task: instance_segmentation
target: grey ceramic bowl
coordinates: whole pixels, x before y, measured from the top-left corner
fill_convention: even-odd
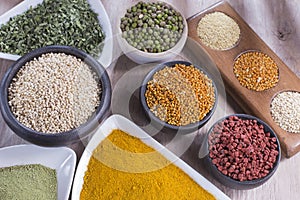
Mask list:
[[[217,180],[224,185],[229,187],[232,188],[241,190],[252,189],[259,186],[263,184],[268,180],[270,179],[277,169],[280,162],[281,157],[281,153],[280,144],[278,139],[275,133],[271,128],[270,126],[260,119],[256,117],[250,115],[242,114],[233,114],[235,115],[230,115],[221,119],[214,123],[214,124],[209,130],[207,134],[205,143],[207,146],[208,155],[203,158],[204,159],[205,167],[206,167],[208,172],[214,176],[216,180]],[[229,118],[231,116],[236,116],[240,118],[240,119],[244,119],[257,120],[257,124],[259,125],[263,125],[264,127],[264,132],[269,132],[271,137],[275,137],[276,139],[277,149],[279,153],[276,158],[276,160],[273,167],[266,176],[262,178],[244,181],[242,181],[236,180],[230,177],[225,175],[218,170],[215,164],[212,163],[212,159],[209,155],[209,147],[208,140],[209,134],[211,134],[214,127],[221,122]]]
[[[110,105],[111,93],[111,84],[107,73],[102,65],[98,62],[91,56],[84,52],[75,48],[68,46],[49,46],[37,49],[23,56],[19,59],[8,69],[3,78],[1,82],[0,91],[0,109],[3,117],[8,126],[19,136],[24,139],[32,143],[43,146],[61,146],[69,144],[77,141],[93,132],[98,126],[104,117],[108,110]],[[12,80],[21,67],[26,63],[46,53],[51,53],[63,53],[77,57],[84,61],[100,78],[101,83],[102,87],[102,91],[100,104],[92,115],[88,120],[88,121],[76,128],[69,131],[52,134],[46,133],[38,132],[27,127],[20,123],[15,117],[11,111],[10,107],[8,104],[8,88]]]
[[[194,123],[188,124],[189,125],[178,126],[172,125],[158,118],[149,108],[146,102],[145,93],[146,93],[147,85],[148,82],[153,79],[153,75],[158,71],[159,71],[167,66],[170,67],[174,67],[176,63],[177,64],[183,64],[187,66],[191,65],[191,63],[186,61],[172,61],[170,62],[160,63],[147,74],[142,83],[142,85],[140,89],[140,99],[142,106],[143,109],[147,117],[150,119],[153,126],[157,128],[157,129],[161,129],[175,133],[180,133],[184,134],[191,133],[196,130],[197,130],[206,124],[213,114],[216,108],[217,102],[217,88],[214,82],[209,73],[208,73],[202,68],[196,65],[192,65],[195,67],[200,70],[205,74],[212,80],[213,88],[214,86],[215,101],[213,106],[211,109],[203,119]]]

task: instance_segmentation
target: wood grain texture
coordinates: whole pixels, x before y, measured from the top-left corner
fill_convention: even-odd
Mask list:
[[[227,2],[221,2],[191,18],[188,20],[189,32],[189,36],[201,44],[212,58],[218,67],[226,84],[226,89],[231,96],[235,99],[245,112],[256,116],[268,123],[277,134],[281,143],[282,148],[287,157],[290,157],[296,154],[300,149],[300,134],[296,134],[290,133],[280,128],[274,121],[270,113],[270,104],[274,96],[279,93],[285,91],[295,91],[300,92],[300,80],[288,67],[264,42],[249,26]],[[233,67],[235,59],[242,53],[251,50],[262,52],[270,56],[276,63],[279,69],[279,81],[277,85],[272,88],[265,91],[257,92],[246,88],[241,85],[233,73]],[[202,43],[201,39],[198,37],[197,28],[200,19],[207,14],[215,12],[222,12],[228,15],[238,23],[241,31],[240,39],[236,46],[228,50],[222,51],[218,50],[214,50]]]
[[[300,182],[300,153],[288,159],[283,158],[277,171],[271,179],[265,184],[255,189],[243,191],[235,190],[226,187],[217,182],[211,175],[206,173],[202,162],[198,157],[198,153],[202,143],[204,134],[213,121],[224,115],[243,112],[235,101],[228,95],[219,98],[220,111],[208,124],[199,131],[190,135],[180,137],[173,141],[173,135],[160,134],[153,136],[160,142],[176,153],[178,151],[181,158],[198,171],[230,197],[234,200],[266,200],[280,200],[284,199],[289,200],[296,200],[300,198],[299,192]],[[298,0],[230,0],[228,1],[241,17],[293,72],[300,75],[300,5]],[[115,90],[116,97],[123,98],[122,94],[126,94],[126,83],[122,87],[118,87],[122,81],[118,81],[126,74],[129,74],[137,83],[148,69],[134,71],[135,64],[122,54],[120,48],[116,39],[114,37],[114,57],[112,65],[108,69],[109,75]],[[119,16],[119,11],[139,1],[137,0],[101,0],[104,6],[110,19],[114,36],[117,32],[115,27],[118,27],[117,20]],[[187,18],[205,9],[219,0],[213,0],[209,1],[203,0],[167,0],[185,13]],[[0,147],[24,143],[25,141],[16,136],[6,125],[0,116]],[[128,105],[117,100],[121,107],[128,107],[132,113],[132,117],[134,121],[140,123],[139,126],[144,126],[140,107],[136,98],[135,92]],[[21,0],[0,0],[0,14],[17,4]],[[78,158],[79,158],[87,141],[83,141],[69,146],[76,151]],[[4,72],[13,62],[0,59],[0,80]],[[192,141],[188,149],[182,155],[182,150],[187,148],[184,143]]]

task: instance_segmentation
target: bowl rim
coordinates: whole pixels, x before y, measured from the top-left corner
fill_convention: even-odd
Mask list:
[[[111,85],[109,77],[104,67],[95,58],[83,51],[71,46],[56,45],[52,45],[33,50],[20,58],[8,68],[2,79],[0,86],[0,102],[1,100],[0,108],[3,118],[7,124],[16,134],[22,138],[35,144],[40,144],[43,146],[61,146],[72,142],[86,136],[101,123],[97,121],[107,112],[110,104],[111,94]],[[12,80],[15,76],[19,69],[23,67],[25,63],[26,63],[47,53],[63,53],[74,56],[78,58],[88,65],[97,75],[101,84],[102,89],[100,103],[95,112],[91,115],[87,121],[76,128],[64,132],[54,133],[47,133],[39,132],[28,127],[19,122],[11,111],[10,107],[8,104],[8,92],[7,90]]]
[[[210,166],[209,167],[215,171],[218,175],[218,176],[223,178],[226,182],[230,182],[235,185],[238,185],[246,187],[247,186],[253,186],[257,185],[258,186],[262,184],[270,178],[274,174],[278,167],[281,159],[281,151],[280,142],[276,134],[270,126],[265,122],[259,118],[252,115],[237,113],[239,114],[234,114],[228,115],[218,120],[211,126],[207,132],[205,140],[206,145],[207,143],[207,148],[208,154],[206,155],[207,159],[208,162]],[[209,155],[209,149],[208,138],[210,134],[211,134],[214,127],[221,122],[227,119],[232,116],[236,116],[240,118],[241,119],[250,119],[255,120],[257,121],[259,125],[263,125],[264,126],[264,130],[270,130],[266,132],[270,132],[271,136],[275,137],[276,139],[278,154],[276,157],[276,161],[274,162],[274,166],[266,176],[261,178],[252,180],[240,181],[234,179],[220,172],[217,168],[212,162],[211,158]]]
[[[188,61],[180,60],[174,60],[176,61],[171,61],[157,64],[153,69],[148,72],[144,79],[140,88],[140,99],[143,109],[147,115],[150,119],[154,120],[154,124],[158,124],[162,127],[165,127],[172,130],[176,130],[185,133],[191,132],[201,127],[211,118],[215,111],[218,103],[218,94],[217,87],[211,75],[206,70],[201,67],[197,65],[195,65]],[[186,124],[188,125],[178,126],[172,125],[166,122],[161,120],[151,112],[146,102],[145,94],[147,86],[147,83],[151,80],[152,80],[154,74],[162,69],[166,67],[174,67],[175,65],[176,64],[183,64],[187,66],[188,66],[192,65],[199,70],[204,74],[211,80],[212,80],[212,85],[214,89],[215,100],[213,106],[203,119],[194,123]]]

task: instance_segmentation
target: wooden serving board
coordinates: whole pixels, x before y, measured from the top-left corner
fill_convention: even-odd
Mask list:
[[[270,113],[270,103],[275,95],[283,91],[295,91],[300,92],[300,80],[282,61],[265,43],[249,26],[229,4],[229,3],[222,1],[188,19],[188,29],[189,34],[188,36],[196,41],[206,50],[208,54],[217,66],[222,76],[226,90],[236,101],[246,113],[254,115],[269,124],[276,133],[280,141],[283,152],[288,158],[300,151],[300,134],[286,132],[286,131],[282,129],[274,122]],[[254,50],[262,52],[270,56],[276,63],[279,69],[279,81],[275,87],[261,92],[252,91],[242,86],[234,75],[233,70],[234,60],[242,53],[249,50]],[[204,15],[216,11],[223,12],[235,20],[238,24],[241,31],[240,40],[236,46],[228,50],[214,50],[202,43],[197,34],[197,26],[200,20]]]

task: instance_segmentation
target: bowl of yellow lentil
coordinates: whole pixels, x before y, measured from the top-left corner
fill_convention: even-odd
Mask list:
[[[186,61],[172,61],[159,64],[148,73],[144,79],[140,91],[140,97],[141,103],[146,115],[154,126],[159,129],[163,129],[185,134],[190,133],[204,126],[214,113],[217,103],[217,88],[210,74],[205,71],[205,69]]]
[[[103,66],[87,53],[73,47],[67,46],[47,46],[30,52],[19,59],[8,69],[3,78],[0,87],[1,100],[0,108],[3,118],[12,131],[22,138],[32,143],[43,146],[62,146],[79,140],[89,135],[95,130],[106,115],[110,104],[111,94],[111,84],[107,73]]]

